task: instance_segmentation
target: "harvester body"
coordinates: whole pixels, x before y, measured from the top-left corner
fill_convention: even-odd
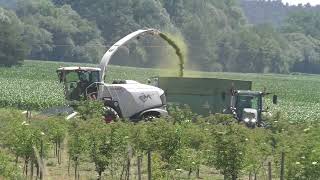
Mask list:
[[[161,116],[167,116],[168,114],[166,110],[166,98],[163,90],[157,87],[152,86],[139,83],[135,81],[131,80],[115,81],[110,84],[104,82],[105,77],[109,62],[111,58],[118,49],[127,42],[136,37],[145,33],[156,34],[159,32],[151,28],[146,30],[139,30],[126,36],[114,44],[104,55],[98,68],[86,67],[62,67],[57,70],[58,75],[61,83],[64,83],[65,95],[67,101],[70,105],[74,105],[74,102],[80,101],[82,98],[89,99],[99,100],[103,102],[108,113],[113,112],[112,117],[119,117],[133,120],[137,120],[160,117]],[[109,117],[105,118],[109,120]]]
[[[167,116],[165,95],[163,90],[159,88],[139,83],[135,81],[130,81],[126,80],[119,83],[111,84],[106,84],[104,83],[99,85],[98,95],[98,99],[104,100],[106,106],[112,107],[114,109],[123,117],[133,119],[141,119],[145,113],[151,113],[158,117],[163,116]]]
[[[138,82],[130,80],[119,81],[115,81],[111,84],[104,83],[99,81],[100,75],[100,68],[74,67],[68,67],[66,68],[58,68],[58,73],[60,81],[64,83],[65,95],[69,105],[74,105],[83,98],[85,99],[102,100],[105,106],[111,108],[116,111],[119,117],[137,120],[142,118],[144,114],[148,113],[158,117],[167,115],[166,107],[166,98],[162,89],[152,86],[141,84]]]

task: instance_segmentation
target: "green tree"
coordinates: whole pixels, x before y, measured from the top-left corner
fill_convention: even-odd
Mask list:
[[[98,172],[98,179],[101,179],[102,175],[102,174],[111,163],[112,155],[112,147],[110,139],[111,133],[111,128],[102,123],[101,121],[94,120],[88,124],[88,135],[89,149],[89,153],[91,160],[95,163],[96,169],[97,174]]]
[[[7,156],[5,152],[0,151],[0,177],[7,179],[23,179],[18,169],[10,163],[11,161],[10,157]]]
[[[290,13],[285,23],[284,27],[282,27],[282,31],[286,33],[301,33],[306,35],[307,36],[311,36],[315,38],[320,38],[320,31],[318,27],[317,26],[320,22],[320,13],[316,11],[308,11],[305,10],[301,11]]]
[[[0,50],[0,65],[9,66],[15,65],[21,63],[24,59],[27,53],[28,53],[28,49],[26,45],[23,41],[24,26],[23,24],[15,14],[15,13],[9,10],[6,10],[0,7],[0,37],[1,41]]]
[[[25,33],[25,41],[32,49],[30,56],[31,58],[40,59],[72,61],[90,62],[94,63],[99,61],[104,50],[103,39],[100,35],[100,32],[94,23],[82,18],[77,12],[72,9],[70,5],[64,5],[60,7],[56,7],[50,0],[42,0],[38,1],[32,0],[22,1],[20,0],[16,12],[17,14],[27,26]]]
[[[214,152],[215,153],[213,157],[214,167],[221,171],[225,178],[235,180],[240,177],[242,171],[245,167],[245,158],[247,153],[248,143],[248,135],[246,126],[235,124],[231,124],[225,127],[221,127],[224,125],[221,125],[213,131],[214,138],[213,142]]]

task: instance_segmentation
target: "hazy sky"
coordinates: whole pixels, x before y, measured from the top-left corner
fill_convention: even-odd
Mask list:
[[[320,4],[320,0],[282,0],[283,3],[287,3],[288,2],[290,4],[295,4],[296,5],[300,3],[305,4],[309,2],[311,5],[316,5]]]

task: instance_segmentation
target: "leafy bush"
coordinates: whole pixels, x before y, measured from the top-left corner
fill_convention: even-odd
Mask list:
[[[9,179],[14,179],[16,180],[21,179],[21,180],[23,179],[20,172],[19,172],[20,170],[18,169],[9,162],[11,161],[10,157],[7,156],[5,152],[1,151],[0,152],[0,178]]]

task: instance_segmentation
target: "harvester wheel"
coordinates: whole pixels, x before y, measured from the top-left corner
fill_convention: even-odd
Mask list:
[[[87,95],[88,100],[89,99],[92,100],[96,100],[97,98],[97,92],[94,92]]]
[[[153,121],[155,119],[160,118],[160,114],[156,113],[147,113],[143,115],[142,116],[142,120],[147,121]]]
[[[119,119],[119,117],[118,113],[112,108],[107,106],[105,107],[104,108],[104,119],[106,123],[110,123],[118,120],[116,119]]]

